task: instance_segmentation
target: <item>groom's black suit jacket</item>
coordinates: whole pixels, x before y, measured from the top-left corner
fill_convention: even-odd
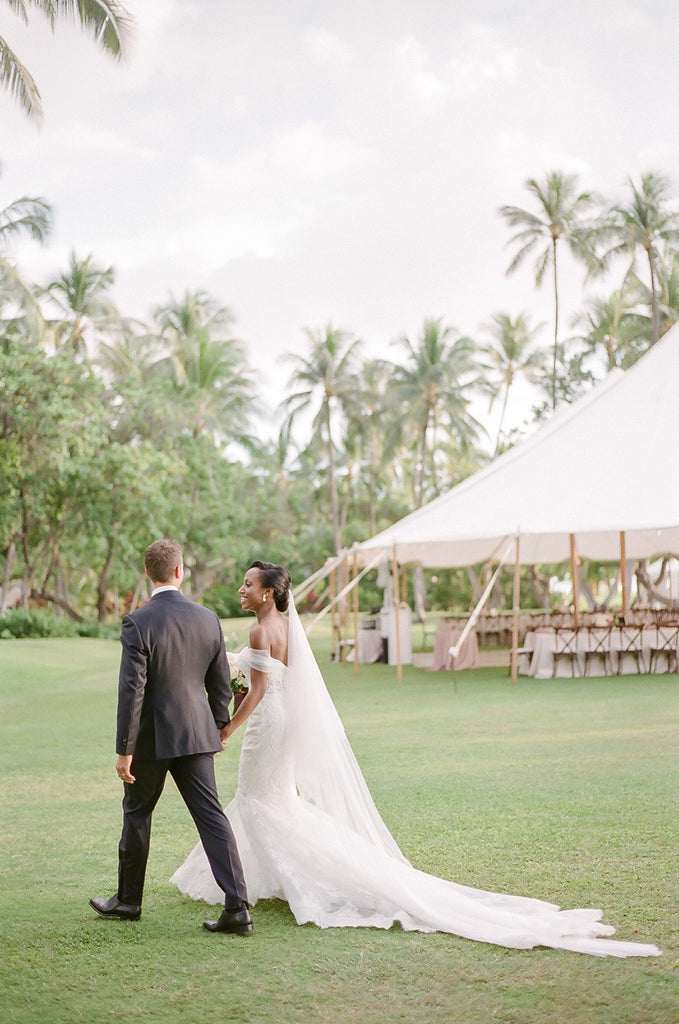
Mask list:
[[[221,626],[215,613],[187,599],[175,589],[156,594],[143,606],[123,618],[121,632],[122,650],[119,683],[116,752],[144,759],[169,759],[194,754],[221,751],[222,747],[217,726],[229,721],[228,705],[231,699],[230,676]]]

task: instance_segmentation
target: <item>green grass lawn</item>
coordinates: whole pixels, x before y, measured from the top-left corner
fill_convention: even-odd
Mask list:
[[[538,897],[569,906],[601,906],[621,938],[659,943],[664,952],[659,959],[604,960],[552,950],[515,951],[441,935],[362,929],[326,930],[296,925],[285,904],[273,900],[256,905],[252,938],[209,935],[199,925],[215,911],[183,898],[166,880],[196,841],[193,825],[170,780],[156,813],[143,916],[138,924],[98,919],[86,904],[90,897],[115,891],[121,788],[113,772],[118,644],[101,640],[0,641],[0,726],[2,825],[0,832],[1,1020],[7,1024],[237,1022],[277,1024],[412,1022],[418,1024],[676,1024],[679,1019],[679,938],[677,853],[679,718],[679,679],[676,675],[545,681],[521,678],[515,687],[500,668],[458,673],[456,690],[449,674],[406,667],[402,684],[391,667],[323,664],[326,677],[378,806],[406,855],[420,868],[463,883]],[[216,760],[220,793],[226,803],[235,789],[239,739]]]

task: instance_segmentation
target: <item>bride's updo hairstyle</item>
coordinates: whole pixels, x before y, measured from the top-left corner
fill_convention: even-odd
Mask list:
[[[271,563],[257,560],[252,562],[249,568],[259,569],[262,586],[266,588],[271,587],[274,592],[274,601],[278,611],[283,612],[288,609],[290,590],[291,577],[289,572],[285,567]]]

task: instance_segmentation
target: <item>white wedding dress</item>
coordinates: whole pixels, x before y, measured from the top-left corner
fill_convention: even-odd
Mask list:
[[[616,929],[600,922],[600,910],[564,910],[540,900],[482,891],[431,876],[414,868],[404,857],[377,812],[317,666],[295,609],[290,609],[289,668],[260,651],[245,648],[239,656],[239,666],[247,676],[251,667],[268,673],[266,695],[249,717],[242,747],[236,796],[225,810],[236,835],[251,904],[266,897],[286,900],[298,924],[312,922],[321,927],[390,927],[397,921],[405,930],[438,931],[513,948],[550,947],[602,956],[651,956],[660,954],[657,946],[609,939]],[[170,880],[190,897],[218,905],[224,898],[212,875],[200,842]]]

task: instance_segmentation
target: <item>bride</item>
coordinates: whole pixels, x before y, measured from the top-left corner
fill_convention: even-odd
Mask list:
[[[290,595],[290,576],[286,568],[257,560],[248,568],[239,591],[242,607],[258,618],[250,633],[250,646],[238,655],[238,667],[249,679],[249,691],[222,734],[223,742],[247,720],[235,797],[225,811],[236,836],[251,904],[266,897],[286,900],[299,925],[310,921],[321,927],[390,927],[397,922],[406,930],[439,931],[512,948],[550,947],[602,956],[652,956],[661,953],[655,945],[612,940],[615,928],[601,923],[602,911],[590,909],[564,910],[541,900],[482,891],[417,871],[404,857],[377,811],[319,670]],[[200,843],[170,879],[188,896],[218,905],[224,896],[214,879]]]

